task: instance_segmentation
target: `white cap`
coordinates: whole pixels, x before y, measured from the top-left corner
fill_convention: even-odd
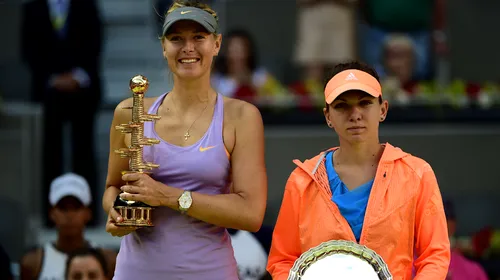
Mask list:
[[[53,180],[50,186],[49,199],[50,204],[54,206],[63,198],[67,196],[72,196],[76,198],[81,201],[84,206],[89,206],[92,200],[91,195],[90,188],[87,181],[81,176],[73,173],[67,173],[58,177]]]

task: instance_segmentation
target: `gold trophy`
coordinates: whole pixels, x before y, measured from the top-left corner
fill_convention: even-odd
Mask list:
[[[129,123],[116,126],[116,129],[123,133],[131,134],[131,143],[129,147],[124,149],[114,150],[123,158],[129,158],[129,170],[122,171],[122,174],[131,173],[145,173],[150,174],[152,169],[160,165],[143,161],[143,147],[160,143],[158,139],[144,138],[144,122],[157,120],[161,116],[144,113],[144,94],[148,89],[149,83],[146,77],[138,75],[131,79],[129,85],[133,95],[133,106],[123,108],[132,110],[132,118]],[[148,227],[154,226],[152,222],[152,213],[153,207],[141,202],[132,201],[123,199],[118,196],[114,203],[114,207],[122,217],[124,221],[115,223],[119,226],[125,226]]]

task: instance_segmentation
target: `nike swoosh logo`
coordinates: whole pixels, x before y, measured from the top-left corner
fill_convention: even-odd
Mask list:
[[[200,147],[199,150],[200,152],[204,152],[217,146],[210,146],[208,147]]]
[[[183,15],[191,12],[192,11],[181,11],[181,15]]]

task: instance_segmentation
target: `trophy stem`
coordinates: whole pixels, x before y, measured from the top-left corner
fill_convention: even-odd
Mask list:
[[[133,155],[130,159],[130,170],[141,170],[140,166],[142,165],[143,157],[143,151],[141,143],[143,138],[144,132],[144,124],[142,120],[141,122],[144,112],[144,94],[133,94],[132,122],[135,126],[131,133],[131,146],[137,148]]]

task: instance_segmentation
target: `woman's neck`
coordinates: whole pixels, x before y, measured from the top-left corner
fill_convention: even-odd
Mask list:
[[[201,103],[205,103],[210,100],[210,96],[213,92],[213,89],[211,88],[209,75],[208,77],[202,77],[198,79],[188,81],[179,79],[174,77],[174,85],[171,93],[174,97],[176,105],[180,110],[185,112],[191,107]]]
[[[335,152],[336,161],[341,163],[344,165],[353,165],[362,166],[367,164],[371,164],[379,161],[382,154],[384,150],[384,146],[377,142],[366,142],[353,144],[349,143],[342,143],[342,140],[340,146],[336,154]]]

